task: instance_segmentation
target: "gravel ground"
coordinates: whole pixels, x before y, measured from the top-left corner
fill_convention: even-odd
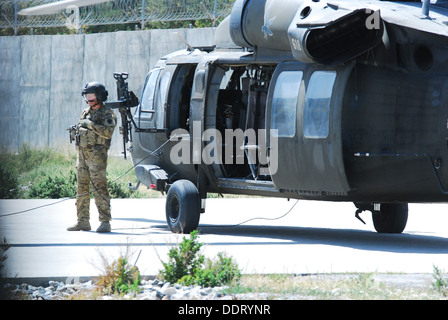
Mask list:
[[[14,299],[45,300],[95,299],[104,300],[124,299],[141,300],[251,300],[255,299],[259,300],[276,299],[314,299],[313,296],[298,295],[290,294],[275,294],[263,292],[234,294],[227,294],[223,293],[225,287],[206,288],[202,288],[198,286],[182,286],[177,284],[173,285],[167,282],[160,281],[156,279],[144,279],[140,285],[141,291],[135,295],[113,296],[102,295],[93,293],[96,287],[92,280],[83,282],[65,283],[62,281],[52,280],[34,284],[20,283],[20,279],[15,279],[15,283],[8,283],[6,287],[14,295]],[[404,290],[423,290],[431,288],[433,281],[433,275],[429,274],[374,274],[371,279],[376,283],[381,283],[391,288],[398,288]],[[301,279],[314,280],[337,281],[354,279],[360,276],[355,274],[326,274],[324,275],[298,275],[297,277]]]

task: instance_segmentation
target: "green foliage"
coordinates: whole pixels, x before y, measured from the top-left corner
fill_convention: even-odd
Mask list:
[[[19,188],[18,175],[16,171],[10,166],[3,162],[0,162],[0,199],[13,199],[17,197]]]
[[[77,174],[71,169],[68,177],[61,174],[54,176],[48,176],[41,182],[36,185],[30,186],[28,196],[29,198],[38,199],[57,199],[67,197],[72,198],[76,197],[77,191]],[[130,197],[130,191],[120,183],[112,180],[108,179],[108,188],[111,198],[126,198]],[[94,189],[90,189],[92,190],[91,197]]]
[[[0,198],[29,198],[29,186],[47,183],[52,185],[56,184],[60,184],[60,181],[46,181],[49,176],[53,176],[55,172],[60,172],[64,179],[68,179],[69,173],[69,168],[73,168],[75,164],[75,157],[62,154],[50,149],[36,150],[31,149],[28,144],[24,144],[16,154],[4,152],[0,154],[0,181],[1,183]],[[53,177],[52,180],[58,180]]]
[[[67,197],[71,198],[76,197],[76,173],[72,170],[71,170],[68,178],[64,176],[60,175],[54,176],[47,176],[44,181],[40,182],[39,184],[30,186],[29,190],[28,197],[34,199],[57,199]]]
[[[190,234],[190,238],[188,239],[184,237],[178,247],[174,247],[170,249],[168,254],[169,260],[167,263],[163,262],[164,270],[160,271],[163,278],[171,283],[175,283],[185,277],[184,282],[188,282],[193,281],[194,276],[199,268],[204,264],[205,256],[198,254],[203,244],[199,243],[197,231],[195,230]]]
[[[0,276],[1,278],[3,267],[4,267],[4,263],[7,259],[7,255],[5,253],[11,246],[6,239],[4,236],[2,242],[0,242]]]
[[[219,252],[216,260],[207,259],[206,265],[204,269],[200,269],[196,275],[195,279],[195,283],[201,286],[206,287],[214,287],[223,285],[228,284],[235,280],[236,281],[241,277],[241,273],[236,262],[235,263],[231,257],[226,257],[223,252]]]
[[[121,257],[115,261],[111,264],[107,266],[104,274],[99,276],[97,285],[99,289],[105,294],[125,294],[139,291],[139,285],[141,281],[140,273],[137,267],[129,265],[126,257]]]
[[[130,198],[131,196],[131,191],[124,184],[114,180],[112,180],[108,178],[108,188],[111,198]]]
[[[171,283],[179,283],[185,285],[199,285],[205,287],[213,287],[229,283],[240,278],[241,274],[236,263],[230,257],[226,257],[223,253],[219,253],[217,259],[213,260],[209,259],[205,260],[205,256],[199,253],[203,244],[198,242],[198,233],[195,229],[190,235],[189,239],[184,237],[178,247],[171,248],[168,255],[170,261],[166,262],[162,262],[164,269],[160,271],[160,276],[165,280]]]
[[[32,149],[26,144],[20,148],[19,152],[15,154],[5,153],[0,153],[0,199],[26,198],[35,199],[57,199],[66,197],[75,198],[77,181],[75,166],[76,162],[76,154],[65,155],[62,153],[49,149],[38,150]],[[107,174],[111,173],[111,177],[107,178],[109,192],[112,198],[125,198],[142,196],[137,192],[130,191],[125,180],[121,177],[123,173],[127,171],[131,165],[128,161],[118,160],[113,157],[109,157],[108,162],[108,170]],[[130,175],[136,175],[132,169]],[[118,181],[117,176],[121,178]]]
[[[434,290],[439,293],[445,297],[448,297],[448,279],[444,278],[443,271],[438,268],[437,266],[433,266],[433,275],[434,281],[432,285]]]
[[[11,247],[6,238],[7,237],[3,237],[2,241],[0,243],[0,300],[4,300],[12,298],[12,293],[8,290],[4,288],[5,282],[3,278],[3,272],[5,264],[5,262],[7,259],[6,251]]]
[[[33,149],[27,144],[23,144],[18,153],[13,155],[9,155],[7,158],[14,166],[19,173],[28,172],[34,170],[36,167],[46,165],[51,166],[58,163],[63,163],[65,164],[74,162],[74,159],[68,158],[60,153],[50,149],[43,149],[41,150]]]

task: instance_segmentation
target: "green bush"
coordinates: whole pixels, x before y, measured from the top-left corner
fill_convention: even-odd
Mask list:
[[[131,196],[131,192],[127,186],[122,183],[116,182],[118,181],[110,180],[108,177],[108,189],[111,197],[114,198],[130,198]]]
[[[163,279],[171,283],[175,283],[184,278],[184,282],[188,282],[187,285],[191,283],[189,279],[193,279],[198,269],[203,265],[205,258],[204,256],[199,254],[200,248],[204,245],[197,241],[198,237],[197,231],[193,231],[190,235],[190,239],[183,237],[183,239],[177,248],[175,247],[170,249],[168,255],[169,259],[168,263],[162,262],[164,269],[160,272]]]
[[[4,267],[5,267],[7,258],[6,251],[10,249],[11,245],[7,241],[6,237],[2,237],[4,238],[0,241],[0,300],[4,300],[11,299],[13,295],[11,291],[5,288],[5,284],[6,284],[4,277],[3,279]]]
[[[442,270],[440,270],[437,266],[433,265],[433,275],[434,281],[432,285],[433,289],[440,294],[445,297],[448,297],[448,279],[445,278]]]
[[[159,275],[165,280],[171,283],[179,283],[185,285],[199,285],[205,287],[212,287],[227,284],[240,278],[241,274],[236,263],[230,257],[226,257],[223,253],[218,253],[217,259],[213,260],[209,259],[205,260],[205,256],[199,253],[203,244],[198,242],[198,231],[193,231],[188,239],[184,237],[178,247],[171,248],[168,255],[169,259],[168,262],[162,262],[164,269],[160,271]]]
[[[77,191],[77,176],[75,171],[70,170],[68,178],[61,173],[55,176],[46,176],[43,181],[35,185],[30,185],[27,197],[33,199],[56,199],[68,197],[72,198],[76,197]],[[120,183],[108,179],[108,188],[111,198],[130,198],[130,191]]]
[[[13,198],[49,198],[53,197],[57,198],[69,196],[76,197],[76,167],[77,155],[74,153],[65,153],[50,149],[32,149],[25,143],[16,154],[6,151],[0,152],[0,198],[6,199]],[[143,190],[131,191],[128,187],[128,181],[136,181],[136,176],[134,170],[131,170],[132,163],[119,157],[109,156],[107,170],[109,192],[112,198],[147,198],[160,197],[160,193],[152,190],[141,188]]]
[[[66,183],[53,176],[55,172],[64,172],[66,177],[68,174],[68,168],[73,168],[76,159],[72,156],[67,156],[50,149],[36,150],[32,150],[29,145],[24,144],[17,153],[4,152],[0,153],[0,194],[1,198],[30,198],[29,191],[31,185],[31,189],[45,188],[51,185],[52,188]],[[52,192],[61,193],[61,190],[51,190],[44,193],[46,198],[50,197]],[[34,190],[32,197],[36,196],[40,198],[38,190]],[[47,178],[51,176],[51,179]]]
[[[17,197],[19,189],[19,185],[17,172],[2,162],[0,162],[0,199],[13,199]]]
[[[141,279],[140,274],[138,268],[134,266],[130,266],[126,258],[121,256],[118,260],[107,266],[104,274],[99,276],[97,285],[101,293],[108,294],[126,294],[132,292],[139,292],[139,284],[141,283]]]
[[[200,270],[196,275],[195,283],[201,286],[206,287],[213,287],[228,284],[235,280],[236,281],[241,278],[241,273],[236,262],[235,263],[231,257],[227,257],[221,252],[219,252],[217,258],[215,261],[208,259],[207,260],[205,268]]]
[[[11,247],[11,244],[9,244],[5,236],[0,243],[0,277],[2,276],[3,272],[4,263],[7,259],[7,256],[5,252]]]
[[[28,198],[37,199],[57,199],[67,197],[71,198],[76,197],[76,174],[72,169],[67,177],[60,175],[52,177],[53,176],[48,176],[41,182],[36,185],[31,185],[29,189]]]

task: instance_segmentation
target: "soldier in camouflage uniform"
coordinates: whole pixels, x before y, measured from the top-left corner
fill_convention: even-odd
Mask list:
[[[112,110],[104,106],[103,102],[107,99],[108,93],[103,85],[97,82],[91,82],[86,85],[82,93],[90,107],[83,110],[76,131],[76,142],[78,154],[77,163],[77,196],[76,200],[77,216],[77,223],[66,230],[71,231],[91,231],[90,220],[90,183],[92,186],[92,191],[99,214],[100,225],[96,232],[111,232],[110,222],[111,218],[110,198],[107,186],[106,172],[107,162],[107,155],[110,145],[113,132],[117,122],[116,116]]]

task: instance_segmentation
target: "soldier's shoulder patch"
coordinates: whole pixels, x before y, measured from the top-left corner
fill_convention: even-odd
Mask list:
[[[107,117],[104,122],[106,126],[114,126],[115,124],[115,120],[111,117]]]

